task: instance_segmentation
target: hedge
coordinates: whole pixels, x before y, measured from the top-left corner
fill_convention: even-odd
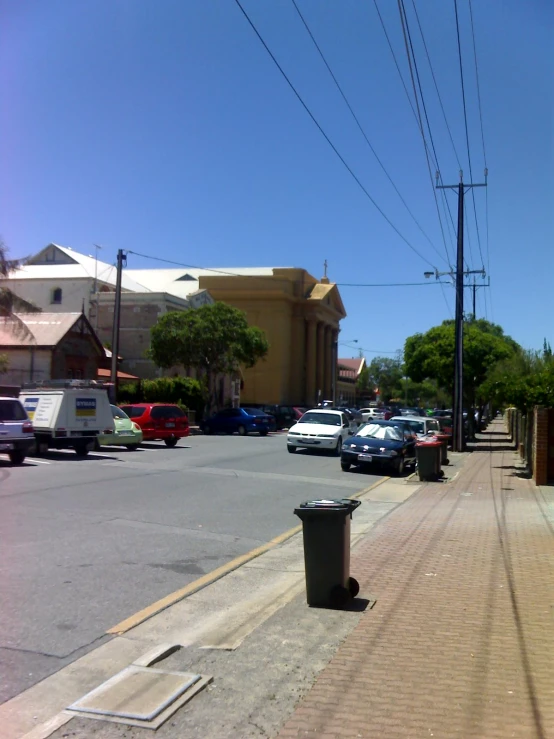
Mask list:
[[[186,409],[194,410],[199,418],[202,415],[206,401],[206,389],[203,383],[196,379],[177,376],[179,377],[164,377],[151,380],[143,380],[139,383],[125,384],[120,386],[118,396],[119,404],[150,402],[160,402],[175,403]]]

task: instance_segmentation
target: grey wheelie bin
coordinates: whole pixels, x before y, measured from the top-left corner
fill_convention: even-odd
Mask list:
[[[316,500],[303,502],[294,512],[302,520],[307,598],[308,605],[323,607],[342,607],[359,592],[359,585],[355,579],[350,576],[350,523],[353,511],[360,505],[360,500],[340,499],[338,500]]]
[[[438,440],[423,440],[416,443],[416,454],[419,479],[423,481],[434,481],[440,478],[441,474],[441,453],[442,443]]]

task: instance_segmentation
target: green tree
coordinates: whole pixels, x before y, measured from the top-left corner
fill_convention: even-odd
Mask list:
[[[357,394],[360,397],[369,400],[374,400],[375,396],[374,386],[371,379],[368,366],[364,366],[358,377],[356,386]]]
[[[402,387],[403,369],[401,360],[378,356],[373,359],[368,366],[368,375],[370,383],[373,389],[378,388],[381,400],[386,403],[396,395],[403,396],[403,392],[400,388]]]
[[[250,368],[267,355],[269,345],[264,333],[258,327],[249,327],[244,312],[221,302],[179,312],[170,312],[163,315],[151,330],[151,344],[149,355],[160,368],[168,368],[179,365],[199,370],[206,379],[210,406],[214,405],[216,376],[237,372],[241,366]]]
[[[33,304],[19,297],[3,284],[0,288],[0,317],[9,318],[16,321],[15,313],[19,312],[23,313],[34,312],[40,312],[39,308]],[[8,250],[4,242],[0,239],[0,278],[8,276],[10,272],[18,268],[21,263],[19,260],[12,260],[8,258]],[[19,331],[27,332],[26,328],[22,322],[17,321]]]
[[[499,364],[492,368],[480,390],[483,396],[492,401],[497,407],[504,406],[515,406],[524,413],[528,413],[535,405],[554,407],[554,356],[543,347],[542,351],[530,351],[522,352]]]
[[[521,347],[510,337],[505,335],[501,327],[481,319],[464,322],[464,396],[466,405],[471,406],[478,397],[483,403],[483,394],[480,389],[490,373],[492,367],[521,353]],[[405,343],[405,355],[406,371],[409,377],[418,383],[428,379],[435,380],[448,394],[452,393],[454,373],[454,350],[455,344],[454,321],[448,320],[424,333],[408,337]]]

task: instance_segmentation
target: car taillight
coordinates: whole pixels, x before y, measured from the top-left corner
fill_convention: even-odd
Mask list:
[[[141,430],[141,427],[135,422],[133,422],[132,425],[134,430],[139,431]]]
[[[34,433],[33,424],[29,421],[25,421],[23,424],[22,428],[22,432],[25,433]]]
[[[56,436],[61,437],[67,437],[67,430],[63,428],[59,428],[55,433]]]

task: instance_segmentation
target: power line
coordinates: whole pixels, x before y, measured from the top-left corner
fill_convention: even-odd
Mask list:
[[[482,146],[485,169],[485,173],[488,175],[483,122],[479,72],[477,57],[475,36],[472,7],[472,2],[469,0],[470,23],[471,27],[473,51],[475,68],[477,94]],[[490,276],[490,260],[489,237],[489,222],[488,199],[488,187],[485,192],[485,208],[486,230],[485,241],[486,245],[487,267],[487,271]],[[486,307],[486,296],[485,298],[485,309]]]
[[[429,176],[435,202],[445,249],[448,264],[451,265],[450,257],[448,251],[436,191],[433,182],[433,178],[429,159],[429,155],[425,141],[425,134],[421,114],[414,76],[414,68],[416,74],[419,91],[427,125],[430,140],[436,164],[436,168],[440,173],[440,168],[430,126],[424,99],[411,38],[403,0],[398,0],[398,4],[410,73],[415,100],[420,130],[424,145]]]
[[[429,265],[433,266],[431,262],[418,251],[399,230],[376,202],[340,153],[311,111],[273,54],[246,11],[239,0],[234,0],[254,32],[291,89],[311,119],[336,155],[358,185],[362,191],[391,227],[413,252]]]
[[[375,150],[341,86],[308,24],[305,18],[299,8],[296,0],[291,0],[293,5],[305,28],[320,56],[336,86],[355,122],[372,153],[414,222],[438,255],[442,258],[442,256],[409,207],[407,203]]]
[[[131,254],[135,256],[184,268],[202,271],[207,271],[226,276],[240,277],[249,276],[236,272],[226,271],[221,269],[197,266],[183,263],[151,255],[141,253],[131,250],[125,250],[127,254]],[[426,286],[438,284],[450,284],[449,282],[431,281],[426,282],[402,283],[347,283],[333,282],[332,284],[338,287],[395,287],[418,286]],[[260,275],[251,275],[255,277]]]
[[[430,56],[417,10],[415,0],[412,0],[412,4],[423,44],[427,58],[432,77],[439,101],[445,123],[456,158],[459,168],[462,169],[462,168],[451,130],[448,121],[438,86]]]
[[[469,139],[469,134],[467,116],[467,112],[464,81],[462,57],[461,48],[457,0],[454,0],[458,53],[462,95],[464,118],[466,143],[470,176],[470,181],[473,182],[471,158]],[[476,229],[479,251],[483,269],[484,267],[484,261],[482,252],[475,197],[473,187],[471,190],[475,220]]]

